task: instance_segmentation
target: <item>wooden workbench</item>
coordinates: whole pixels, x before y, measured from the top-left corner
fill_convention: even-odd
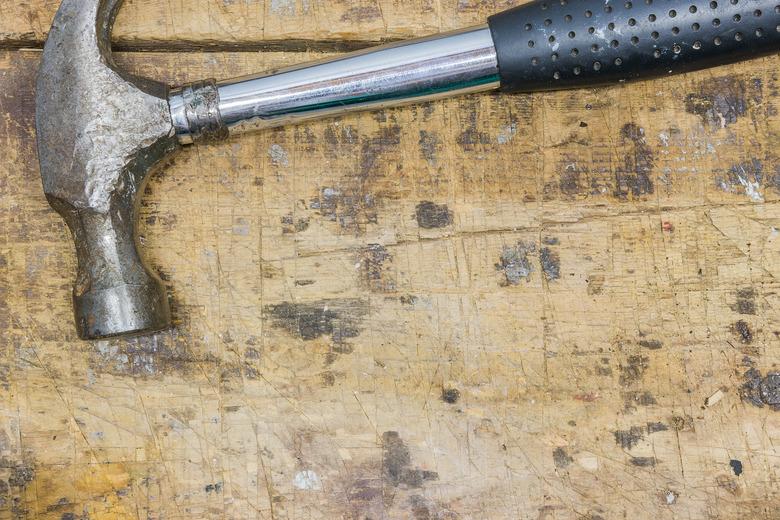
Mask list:
[[[2,1],[0,5],[0,519],[438,519],[598,520],[631,519],[780,519],[780,374],[780,211],[780,56],[656,81],[597,90],[514,96],[482,95],[289,127],[188,150],[151,181],[143,200],[141,233],[145,251],[171,291],[176,328],[152,338],[83,343],[75,336],[69,296],[76,264],[69,232],[42,195],[35,148],[34,81],[42,44],[57,0]],[[305,61],[378,42],[467,26],[517,2],[510,0],[127,0],[115,30],[120,63],[133,72],[175,83],[211,76],[222,78]]]

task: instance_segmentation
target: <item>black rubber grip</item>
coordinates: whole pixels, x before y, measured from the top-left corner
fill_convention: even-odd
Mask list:
[[[546,90],[591,86],[689,71],[780,51],[780,0],[619,0],[542,0],[519,6],[491,17],[489,24],[496,47],[503,90],[511,92]]]

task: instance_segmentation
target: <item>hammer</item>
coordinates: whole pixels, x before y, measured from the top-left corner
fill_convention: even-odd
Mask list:
[[[150,172],[183,147],[194,143],[221,140],[240,132],[263,129],[356,110],[382,108],[461,94],[499,89],[509,93],[594,86],[669,75],[780,51],[780,0],[540,0],[494,15],[485,25],[352,53],[326,61],[267,74],[224,81],[206,80],[175,88],[121,71],[112,58],[110,40],[112,27],[123,0],[62,0],[44,49],[38,81],[36,123],[43,188],[50,204],[64,218],[74,238],[79,266],[72,297],[78,333],[83,340],[150,333],[168,328],[172,322],[166,291],[139,251],[137,232],[138,205]]]

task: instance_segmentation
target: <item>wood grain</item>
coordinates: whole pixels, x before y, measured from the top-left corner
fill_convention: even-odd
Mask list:
[[[325,49],[363,47],[373,42],[420,36],[484,23],[489,15],[525,2],[521,0],[358,0],[190,0],[186,1],[126,0],[117,20],[114,39],[119,48],[164,50],[174,48],[222,48],[291,50],[308,48]],[[55,0],[29,0],[0,4],[0,47],[38,47],[44,41],[59,2]]]
[[[143,200],[141,226],[144,248],[171,291],[176,329],[151,338],[81,343],[73,331],[69,293],[75,270],[72,240],[41,194],[33,118],[37,52],[9,51],[0,56],[0,519],[230,518],[307,519],[775,519],[780,508],[780,418],[775,395],[780,350],[777,277],[780,273],[780,104],[777,56],[669,79],[605,89],[518,96],[483,95],[290,127],[187,150],[151,181]],[[159,53],[120,53],[121,64],[133,72],[175,83],[210,76],[226,77],[322,57],[316,52]],[[154,16],[141,5],[184,9],[194,3],[130,2],[125,16]],[[432,18],[397,18],[402,34],[438,28]],[[433,3],[441,21],[465,16],[448,4]],[[184,14],[188,24],[215,27],[231,20],[217,10],[205,25]],[[25,3],[44,23],[54,2]],[[227,11],[273,3],[220,2]],[[397,2],[396,12],[414,13],[418,2]]]

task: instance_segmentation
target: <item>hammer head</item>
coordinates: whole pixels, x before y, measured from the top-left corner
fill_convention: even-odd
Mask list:
[[[87,339],[152,332],[170,327],[170,314],[166,292],[158,277],[150,270],[139,253],[136,227],[139,201],[151,169],[178,148],[167,99],[167,87],[158,83],[133,77],[120,71],[112,59],[110,48],[110,32],[121,0],[63,0],[45,46],[37,87],[37,110],[36,121],[39,156],[44,189],[50,204],[65,218],[74,238],[78,260],[78,273],[73,294],[76,321],[80,337]]]

